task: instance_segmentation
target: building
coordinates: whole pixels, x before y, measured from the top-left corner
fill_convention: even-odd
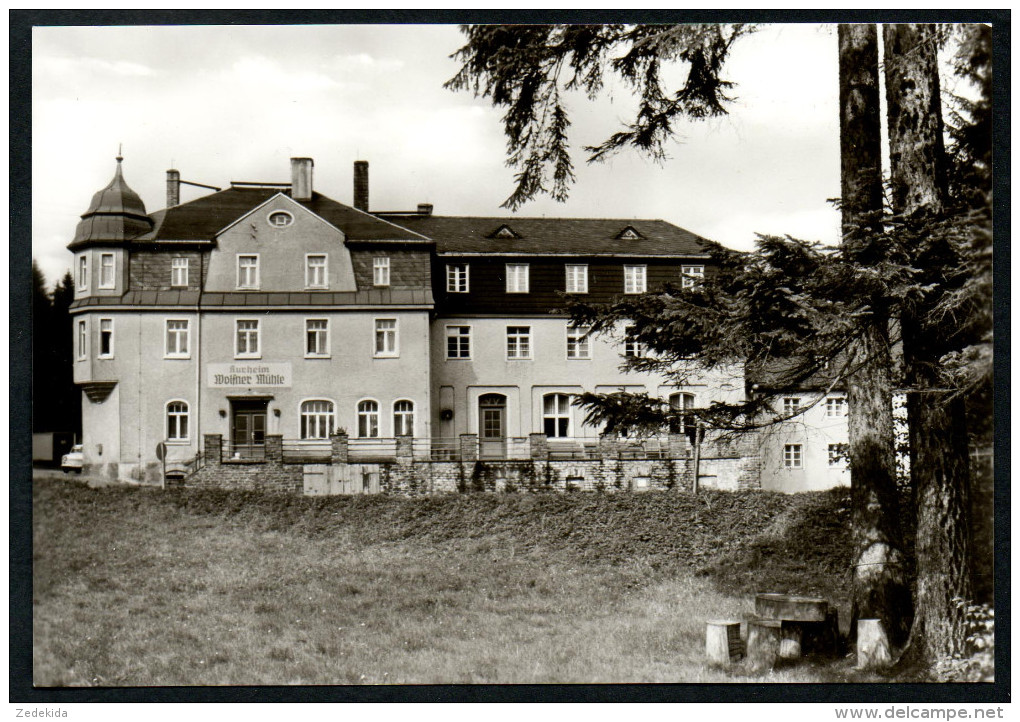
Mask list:
[[[609,446],[569,401],[579,391],[643,390],[681,407],[743,398],[743,371],[703,374],[680,388],[667,379],[621,371],[623,357],[641,352],[622,334],[589,337],[569,325],[563,297],[576,294],[597,302],[654,289],[667,282],[695,282],[709,260],[700,237],[661,220],[440,217],[425,203],[412,212],[369,212],[368,163],[355,162],[353,205],[342,204],[315,191],[311,158],[292,158],[290,183],[237,182],[181,204],[179,171],[167,171],[167,208],[150,214],[124,180],[119,156],[113,181],[95,195],[71,242],[77,286],[74,306],[75,381],[82,389],[85,460],[89,471],[150,482],[162,479],[162,461],[180,469],[204,458],[253,465],[287,455],[296,463],[336,459],[337,431],[344,437],[343,456],[385,463],[401,456],[438,462],[456,458],[498,462],[525,459],[592,460],[612,449],[617,459],[691,457],[691,450],[665,438],[634,452],[629,442]],[[739,455],[730,446],[713,456],[708,448],[686,473],[726,487],[712,472],[746,479],[749,464],[726,464]]]

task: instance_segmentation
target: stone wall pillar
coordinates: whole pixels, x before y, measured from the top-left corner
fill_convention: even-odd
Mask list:
[[[464,433],[460,435],[460,453],[462,462],[473,462],[478,460],[478,438],[477,434]]]
[[[599,454],[602,460],[615,460],[618,456],[619,442],[618,437],[614,434],[602,434],[599,438]]]
[[[689,457],[692,449],[688,439],[685,434],[675,433],[668,434],[668,454],[670,459],[677,459]]]
[[[410,466],[413,462],[413,437],[408,435],[396,436],[396,448],[395,452],[396,462],[402,466]]]
[[[222,460],[222,434],[204,434],[203,439],[203,452],[206,465],[220,465]]]
[[[271,435],[267,434],[265,437],[265,456],[267,461],[282,463],[283,459],[283,439],[282,435]]]
[[[529,436],[530,458],[534,460],[548,460],[549,456],[548,438],[545,433],[531,433]]]
[[[331,447],[331,451],[330,460],[332,464],[348,463],[349,457],[349,436],[345,433],[335,433],[330,437]]]

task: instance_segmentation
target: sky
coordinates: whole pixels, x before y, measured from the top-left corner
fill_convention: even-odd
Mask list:
[[[139,193],[150,213],[166,206],[165,171],[175,166],[184,180],[224,187],[232,181],[290,182],[289,157],[313,157],[315,190],[339,201],[352,202],[352,162],[369,160],[371,211],[412,210],[419,203],[433,203],[437,215],[510,216],[500,205],[513,191],[513,170],[506,166],[501,114],[488,100],[441,87],[460,67],[450,56],[465,43],[462,33],[453,25],[50,27],[33,29],[32,80],[33,254],[51,284],[71,265],[67,246],[94,193],[112,179],[120,146],[126,182]],[[835,25],[770,25],[735,44],[725,75],[736,84],[728,116],[701,122],[683,122],[661,165],[627,149],[604,163],[587,165],[582,146],[596,145],[617,129],[635,105],[627,87],[612,83],[595,103],[580,95],[568,98],[576,181],[565,204],[542,196],[516,211],[520,216],[660,218],[733,248],[751,249],[757,233],[780,234],[837,244],[840,216],[827,200],[839,196],[838,69]],[[182,202],[209,192],[183,186]]]

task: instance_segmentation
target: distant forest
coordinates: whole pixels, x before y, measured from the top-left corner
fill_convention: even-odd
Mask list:
[[[73,384],[73,348],[72,321],[69,310],[74,297],[74,281],[70,271],[49,291],[45,277],[33,259],[32,275],[32,432],[71,431],[81,438],[82,424],[81,391]]]

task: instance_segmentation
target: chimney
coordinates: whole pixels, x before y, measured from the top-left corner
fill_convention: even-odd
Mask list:
[[[425,203],[419,203],[417,207],[417,211],[418,215],[427,216],[431,216],[433,211],[433,204]]]
[[[291,197],[297,201],[309,201],[312,199],[313,187],[313,169],[314,163],[312,158],[302,157],[291,158]]]
[[[354,161],[354,199],[353,204],[355,208],[368,213],[369,205],[369,188],[368,165],[368,161]]]
[[[174,169],[170,169],[166,171],[167,177],[167,194],[166,207],[169,208],[179,205],[180,201],[180,174],[178,170]]]

